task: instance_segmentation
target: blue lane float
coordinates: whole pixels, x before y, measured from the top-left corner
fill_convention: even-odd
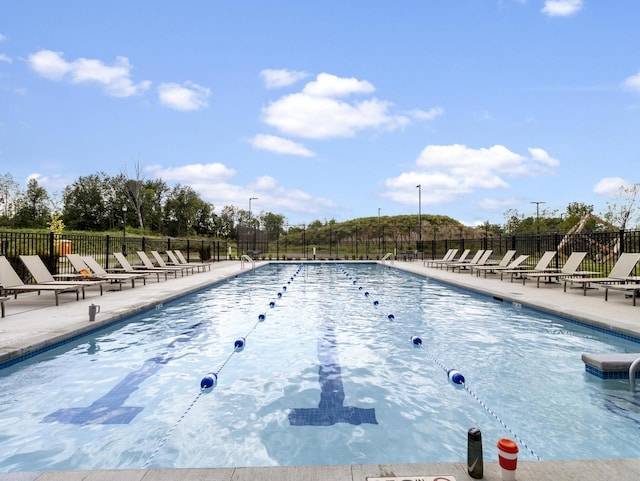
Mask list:
[[[390,320],[394,320],[395,318],[394,314],[388,314],[387,318]]]
[[[245,347],[246,341],[247,340],[243,337],[239,337],[239,338],[235,340],[234,344],[234,348],[236,351],[240,351],[241,350]]]
[[[216,373],[211,372],[202,378],[200,385],[201,389],[212,389],[217,385],[217,381],[218,377]]]
[[[449,369],[447,372],[448,377],[451,382],[459,385],[464,384],[465,380],[464,376],[458,371],[454,369]]]
[[[270,307],[273,308],[274,308],[276,304],[275,301],[271,301],[269,304]]]
[[[259,321],[264,321],[266,319],[266,315],[263,313],[259,315],[258,318]]]
[[[422,339],[418,336],[412,336],[411,339],[412,344],[416,346],[421,346],[422,344]]]

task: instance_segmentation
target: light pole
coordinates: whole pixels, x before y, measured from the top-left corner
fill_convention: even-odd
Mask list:
[[[533,201],[529,203],[536,204],[536,232],[539,236],[540,231],[539,220],[539,206],[540,204],[544,204],[547,202],[541,201]]]
[[[380,216],[381,208],[378,208],[378,254],[379,258],[381,254],[381,249],[380,228]]]
[[[419,191],[419,223],[418,244],[418,249],[421,253],[422,249],[422,238],[421,217],[421,184],[419,184],[415,187],[417,187]]]
[[[122,206],[123,220],[123,235],[122,250],[122,254],[127,257],[126,246],[126,220],[127,208],[126,204]]]
[[[249,200],[249,219],[250,225],[253,225],[253,221],[251,213],[251,204],[252,200],[258,200],[258,198],[254,197],[250,197]],[[255,225],[254,227],[253,245],[252,250],[255,250]]]

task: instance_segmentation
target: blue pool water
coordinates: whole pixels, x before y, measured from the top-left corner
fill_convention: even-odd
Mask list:
[[[465,461],[467,432],[473,425],[482,429],[486,459],[497,460],[495,442],[506,436],[519,442],[521,459],[567,459],[637,457],[640,432],[640,399],[629,391],[627,381],[599,379],[584,372],[582,352],[637,352],[639,345],[562,319],[484,297],[375,264],[273,264],[133,318],[127,322],[0,370],[0,471],[15,471],[165,467],[205,467]],[[200,381],[209,371],[219,375],[216,388],[200,391]],[[465,375],[464,386],[450,383],[446,370],[453,368]],[[234,352],[234,341],[244,336],[245,348]],[[421,336],[422,346],[412,345],[411,336]]]

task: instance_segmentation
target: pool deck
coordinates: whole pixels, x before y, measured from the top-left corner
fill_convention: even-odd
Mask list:
[[[0,363],[22,358],[38,350],[119,320],[248,271],[252,264],[229,261],[213,264],[210,271],[158,282],[150,278],[145,286],[123,285],[122,291],[111,292],[107,287],[102,297],[97,288],[87,288],[86,299],[76,301],[73,294],[60,294],[60,306],[55,306],[52,292],[26,293],[6,301],[6,317],[0,320]],[[428,479],[433,476],[451,476],[458,481],[473,479],[467,474],[466,462],[453,463],[285,467],[200,469],[163,469],[25,472],[0,473],[0,481],[48,481],[52,480],[123,481],[190,481],[194,480],[231,481],[289,480],[294,481],[364,481],[368,478],[387,478],[394,481]],[[541,283],[538,289],[535,282],[521,283],[492,277],[486,278],[473,275],[424,267],[421,261],[406,262],[396,261],[386,265],[461,287],[507,302],[514,302],[640,338],[640,306],[633,306],[631,299],[625,297],[623,292],[609,291],[609,301],[604,302],[604,289],[589,290],[584,297],[581,289],[569,289],[565,294],[561,285]],[[517,477],[519,481],[595,480],[637,481],[640,477],[640,457],[632,459],[577,460],[565,461],[527,461],[518,463]],[[485,462],[484,479],[490,481],[501,479],[497,462]],[[89,308],[91,304],[100,305],[100,310],[94,322],[89,322]],[[255,266],[266,264],[258,261]]]

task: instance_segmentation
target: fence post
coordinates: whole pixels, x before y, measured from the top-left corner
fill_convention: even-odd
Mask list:
[[[53,259],[55,254],[55,236],[54,232],[50,232],[49,235],[49,256],[52,260]]]
[[[624,253],[625,251],[625,231],[624,229],[620,229],[619,232],[620,252],[620,253]]]
[[[109,262],[110,258],[109,254],[110,250],[110,235],[107,234],[105,237],[106,237],[105,242],[105,250],[104,254],[105,258],[105,270],[109,270]]]

